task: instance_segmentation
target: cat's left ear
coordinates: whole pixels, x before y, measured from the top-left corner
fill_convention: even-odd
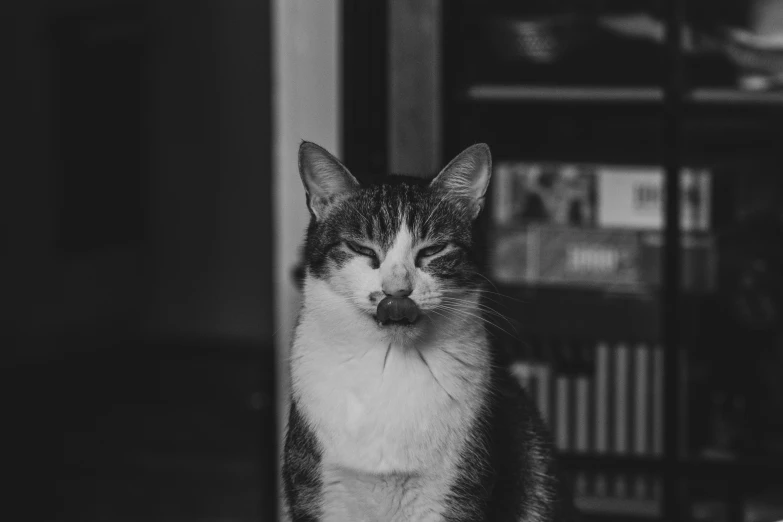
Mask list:
[[[431,188],[443,193],[447,197],[455,197],[466,200],[472,203],[472,218],[475,219],[483,208],[485,197],[492,171],[491,153],[488,145],[481,143],[467,148],[452,160],[430,183]]]
[[[312,215],[318,220],[323,219],[335,203],[349,196],[359,188],[359,183],[343,164],[325,149],[311,142],[303,141],[299,149],[299,169],[301,178],[307,194],[307,205]]]

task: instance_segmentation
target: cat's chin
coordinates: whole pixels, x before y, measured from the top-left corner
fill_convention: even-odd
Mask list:
[[[411,329],[416,328],[419,324],[419,319],[413,322],[402,320],[404,321],[388,321],[382,322],[375,316],[374,318],[379,327],[384,328],[390,328]]]
[[[388,321],[382,322],[378,319],[377,315],[373,315],[373,319],[381,332],[397,341],[413,340],[417,338],[421,335],[423,326],[421,317],[412,322],[406,320],[398,321]]]
[[[391,326],[414,326],[418,323],[420,318],[416,317],[416,318],[412,320],[405,318],[395,319],[391,319],[387,317],[381,317],[377,312],[377,310],[372,310],[374,311],[368,313],[377,324],[382,327]]]

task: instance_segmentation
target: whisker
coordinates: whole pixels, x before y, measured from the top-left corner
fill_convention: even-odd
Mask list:
[[[510,337],[518,340],[518,337],[496,323],[483,316],[452,305],[440,304],[438,308],[449,311],[458,315],[460,315],[466,318],[470,318],[477,319],[480,323],[491,325],[500,330]]]
[[[499,305],[506,305],[501,300],[496,297],[492,293],[481,290],[462,289],[450,288],[448,292],[458,295],[478,295],[480,299],[485,299]]]
[[[440,382],[432,370],[432,369],[424,356],[417,346],[415,346],[416,352],[418,353],[419,357],[424,364],[427,368],[435,381],[443,390],[452,401],[456,402],[456,400]]]
[[[386,367],[388,357],[392,348],[392,343],[389,343],[386,353],[384,357],[383,365],[382,369],[382,373],[383,375],[383,370],[385,370],[385,365]]]
[[[472,306],[490,306],[481,302],[480,298],[476,300],[459,297],[451,295],[444,295],[439,297],[442,299],[448,299],[460,302]],[[494,301],[493,304],[497,304]]]
[[[457,356],[450,351],[444,349],[443,352],[451,357],[455,360],[460,364],[468,368],[475,370],[480,369],[480,367],[474,364],[470,363],[467,362]]]
[[[514,301],[520,303],[526,303],[527,301],[513,297],[498,291],[493,291],[485,288],[471,289],[462,288],[456,287],[451,288],[457,291],[467,293],[477,293],[491,295],[495,295],[501,297],[506,300]]]
[[[495,284],[492,280],[482,273],[476,270],[469,270],[465,272],[467,273],[475,275],[476,275],[480,277],[486,281],[491,287],[495,289],[496,292],[500,292],[499,291]]]
[[[499,328],[503,328],[499,324],[495,322],[492,318],[496,318],[503,321],[514,333],[516,335],[520,334],[517,329],[520,325],[519,323],[510,319],[506,317],[501,314],[492,314],[488,312],[484,311],[489,317],[483,317],[487,322]]]
[[[484,303],[477,303],[466,299],[462,299],[450,296],[442,296],[440,300],[454,304],[464,304],[471,307],[475,307],[490,314],[503,319],[510,324],[519,322],[511,319],[494,308]]]

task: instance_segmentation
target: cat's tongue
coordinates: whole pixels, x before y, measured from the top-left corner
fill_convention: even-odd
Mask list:
[[[406,322],[411,323],[415,322],[418,317],[420,312],[418,307],[414,301],[407,297],[386,297],[378,304],[377,311],[377,318],[380,323],[384,324],[391,321],[398,322]]]

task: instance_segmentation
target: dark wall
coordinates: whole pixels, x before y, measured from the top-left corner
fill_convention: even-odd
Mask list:
[[[0,279],[11,314],[3,335],[13,339],[20,354],[31,355],[66,349],[51,340],[67,335],[178,336],[264,341],[271,337],[271,110],[269,2],[243,0],[178,2],[76,1],[53,3],[40,0],[10,3],[3,21],[13,42],[6,50],[14,81],[6,98],[6,129],[15,138],[5,161],[0,201],[7,240],[3,250],[6,267]]]
[[[271,327],[271,120],[268,9],[264,2],[234,1],[191,3],[186,11],[178,1],[157,2],[156,12],[161,40],[154,61],[154,110],[158,118],[152,135],[156,182],[151,210],[154,227],[155,302],[149,320],[156,330],[208,335],[224,335],[254,338],[269,338]]]

